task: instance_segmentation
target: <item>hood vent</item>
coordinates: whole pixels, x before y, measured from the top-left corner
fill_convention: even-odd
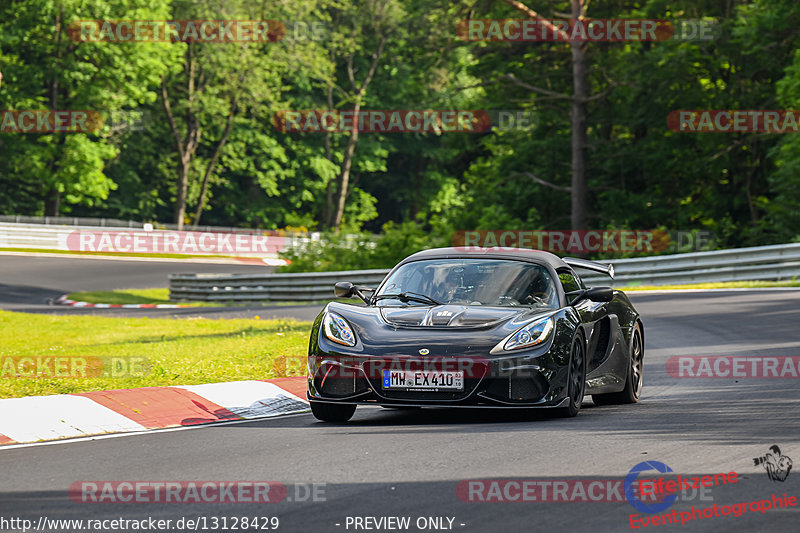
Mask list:
[[[491,325],[499,321],[506,320],[515,315],[529,310],[525,308],[505,309],[494,307],[488,307],[453,305],[443,305],[430,307],[381,307],[381,315],[386,322],[396,326],[463,327],[478,327]]]

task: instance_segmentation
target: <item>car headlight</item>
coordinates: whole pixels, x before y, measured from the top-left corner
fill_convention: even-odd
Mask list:
[[[547,340],[554,328],[554,322],[552,316],[529,323],[510,336],[506,342],[503,349],[507,351],[525,348],[537,345]]]
[[[332,341],[347,346],[355,346],[356,343],[355,336],[350,326],[344,318],[337,314],[332,312],[327,312],[323,319],[323,326],[326,337]]]

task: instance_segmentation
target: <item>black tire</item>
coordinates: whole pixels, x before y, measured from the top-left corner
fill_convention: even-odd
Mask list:
[[[311,401],[310,404],[312,413],[318,420],[328,422],[346,422],[352,418],[357,406],[352,404],[334,404]]]
[[[641,331],[641,326],[637,323],[632,334],[630,346],[629,364],[625,387],[622,391],[614,393],[598,394],[592,395],[592,399],[595,405],[613,405],[637,403],[640,397],[643,381],[643,369],[644,347]]]
[[[568,392],[569,404],[565,407],[556,410],[557,416],[567,418],[576,416],[580,410],[584,395],[586,378],[586,368],[585,347],[582,336],[578,332],[572,340],[570,361],[568,375]]]

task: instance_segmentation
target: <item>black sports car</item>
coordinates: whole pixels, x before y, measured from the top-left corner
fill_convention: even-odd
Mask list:
[[[359,403],[390,407],[516,407],[555,408],[561,416],[576,416],[585,394],[591,394],[595,404],[636,403],[641,392],[644,349],[643,322],[624,292],[605,287],[586,288],[572,267],[589,269],[613,276],[613,266],[579,259],[561,258],[546,252],[529,250],[441,248],[418,252],[401,261],[375,290],[345,282],[335,284],[336,297],[359,297],[365,305],[330,302],[314,322],[309,343],[308,397],[314,416],[322,421],[348,421]]]

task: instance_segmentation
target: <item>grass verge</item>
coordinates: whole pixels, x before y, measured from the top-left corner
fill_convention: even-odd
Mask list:
[[[151,288],[149,289],[125,289],[109,291],[86,291],[70,293],[68,298],[72,300],[92,303],[125,304],[178,304],[186,306],[199,307],[210,307],[232,305],[220,302],[175,302],[169,300],[169,289],[165,288]]]
[[[0,398],[5,398],[151,386],[183,385],[304,375],[310,323],[286,320],[233,319],[229,320],[121,318],[89,316],[53,316],[0,311],[0,328],[4,338],[0,350]]]
[[[741,288],[759,288],[782,287],[800,287],[800,280],[785,281],[745,281],[704,283],[692,284],[666,285],[632,285],[620,288],[624,291],[653,290],[671,290],[694,289],[718,289]]]
[[[69,293],[69,299],[93,303],[126,304],[177,304],[195,307],[236,306],[267,305],[273,306],[292,305],[323,305],[332,301],[338,301],[351,303],[355,300],[333,299],[316,302],[300,301],[263,302],[259,301],[245,302],[177,302],[169,300],[169,288],[151,288],[149,289],[125,289],[109,291],[88,291]]]

